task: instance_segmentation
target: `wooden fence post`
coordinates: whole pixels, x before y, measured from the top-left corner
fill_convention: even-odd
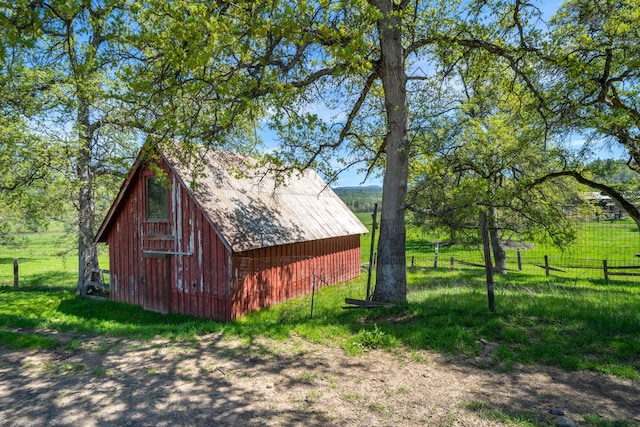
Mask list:
[[[521,256],[520,249],[517,249],[517,260],[518,270],[521,271],[522,271],[522,267]]]
[[[607,260],[603,260],[604,279],[606,282],[609,278],[608,277],[608,273]]]
[[[438,259],[439,251],[439,243],[437,242],[435,246],[434,266],[434,270],[438,269],[437,268]]]
[[[486,214],[483,210],[480,214],[480,220],[483,243],[486,278],[489,310],[493,312],[495,311],[494,290],[493,275],[489,239],[489,235]]]
[[[451,257],[450,260],[450,270],[453,271],[454,271],[455,261],[454,257]]]
[[[548,256],[546,254],[544,257],[545,272],[547,277],[550,275],[549,264],[548,260]]]
[[[19,263],[17,258],[13,260],[14,282],[14,286],[13,284],[14,289],[18,289],[19,287]]]
[[[412,256],[411,259],[411,268],[413,269],[415,266],[415,256]]]

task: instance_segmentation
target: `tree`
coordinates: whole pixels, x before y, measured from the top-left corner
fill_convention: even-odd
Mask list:
[[[629,152],[629,165],[636,170],[640,170],[640,110],[637,105],[638,81],[640,74],[640,36],[637,31],[637,21],[640,5],[638,1],[599,0],[595,1],[572,0],[565,3],[553,18],[552,22],[549,51],[551,71],[558,77],[552,88],[559,97],[556,102],[560,105],[569,125],[584,133],[591,131],[600,136],[623,145]]]
[[[531,238],[539,239],[538,233],[541,229],[557,243],[566,243],[573,235],[574,227],[562,210],[562,206],[570,204],[575,197],[575,190],[569,186],[549,185],[531,188],[528,183],[546,173],[549,167],[557,163],[564,151],[558,146],[549,147],[547,143],[548,130],[542,117],[532,113],[537,101],[524,86],[513,82],[513,75],[499,58],[491,58],[484,52],[477,52],[452,65],[440,90],[446,94],[439,109],[430,108],[422,114],[426,116],[421,129],[416,130],[412,177],[408,203],[416,222],[446,227],[453,231],[467,233],[475,244],[479,240],[477,217],[482,210],[488,219],[490,244],[494,260],[494,270],[499,273],[506,273],[505,240]]]
[[[64,156],[42,136],[36,134],[29,129],[29,117],[40,105],[38,97],[33,94],[38,82],[25,78],[29,73],[25,65],[26,58],[20,47],[26,45],[33,45],[36,36],[33,27],[34,19],[26,2],[20,2],[11,5],[1,4],[4,13],[0,14],[0,167],[2,171],[0,178],[0,244],[16,242],[9,234],[20,218],[27,218],[31,227],[39,227],[45,223],[47,214],[56,212],[60,206],[53,194],[45,190],[55,174],[52,168],[60,168],[64,163]],[[20,11],[13,14],[6,11]]]
[[[383,169],[383,190],[377,283],[373,298],[382,301],[404,301],[406,297],[405,232],[405,199],[412,142],[410,136],[410,82],[423,80],[439,54],[460,46],[466,52],[480,50],[505,59],[506,66],[514,71],[514,78],[536,93],[539,89],[526,68],[524,53],[534,53],[528,38],[536,33],[537,8],[522,2],[479,1],[466,3],[377,0],[276,1],[268,2],[241,1],[206,4],[190,1],[173,4],[162,0],[155,0],[141,6],[139,64],[131,67],[132,81],[145,90],[135,90],[147,100],[139,115],[148,118],[160,136],[177,137],[187,146],[190,139],[213,145],[223,144],[228,135],[243,138],[243,129],[266,125],[277,133],[281,145],[269,159],[287,172],[292,164],[300,168],[313,166],[333,177],[336,169],[335,152],[340,154],[339,168],[362,164],[370,174]],[[334,113],[333,117],[323,117],[326,112]]]
[[[15,41],[10,52],[21,59],[20,74],[11,76],[23,87],[29,88],[32,96],[39,101],[24,112],[33,131],[49,140],[52,145],[63,148],[72,161],[73,169],[66,172],[75,180],[71,190],[76,194],[76,206],[78,218],[78,240],[79,262],[78,293],[84,293],[86,283],[90,280],[92,270],[98,266],[97,251],[93,239],[96,229],[96,178],[103,174],[122,173],[122,157],[114,155],[114,146],[125,147],[118,154],[131,157],[132,136],[120,128],[123,116],[113,94],[118,87],[117,70],[124,60],[128,25],[127,2],[115,0],[99,1],[75,1],[63,2],[15,2],[3,8],[3,17],[8,23]],[[125,133],[127,138],[118,138]]]
[[[65,167],[65,160],[61,153],[42,139],[30,133],[26,125],[18,116],[9,121],[7,116],[0,116],[0,169],[2,173],[0,178],[0,244],[11,241],[8,235],[11,230],[10,224],[27,223],[29,229],[39,229],[44,227],[48,219],[64,210],[63,198],[54,182],[61,183],[66,181],[62,174],[55,172]]]
[[[596,178],[609,185],[622,185],[637,188],[640,181],[640,176],[627,166],[625,161],[622,159],[596,159],[590,162],[586,165],[587,169],[593,173]]]
[[[640,75],[640,40],[637,30],[637,21],[640,4],[637,0],[627,1],[601,0],[593,1],[571,0],[564,3],[552,20],[547,44],[540,47],[538,73],[543,72],[549,82],[546,93],[546,107],[562,121],[562,125],[569,130],[588,137],[583,151],[587,153],[598,143],[621,144],[628,152],[627,166],[640,173],[640,110],[637,104],[637,97],[639,92],[638,79]],[[640,213],[633,203],[614,185],[609,185],[594,176],[581,162],[567,161],[548,176],[536,181],[543,182],[559,177],[570,177],[583,184],[609,195],[640,225]]]

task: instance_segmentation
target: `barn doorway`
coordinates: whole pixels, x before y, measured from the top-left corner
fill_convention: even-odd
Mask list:
[[[144,263],[143,277],[144,289],[144,298],[143,307],[144,309],[166,314],[170,312],[170,258],[165,254],[145,254],[143,255]]]

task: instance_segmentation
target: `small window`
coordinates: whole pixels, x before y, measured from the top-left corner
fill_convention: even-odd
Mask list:
[[[157,177],[147,178],[147,206],[146,219],[152,221],[168,221],[168,195],[167,189],[163,183],[162,180]]]

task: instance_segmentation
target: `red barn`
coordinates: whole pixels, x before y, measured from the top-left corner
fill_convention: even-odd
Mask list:
[[[251,311],[309,293],[312,287],[348,281],[358,276],[360,271],[360,235],[368,231],[317,174],[311,170],[277,184],[264,168],[256,168],[254,160],[235,153],[203,149],[196,157],[200,160],[193,167],[158,149],[143,149],[137,159],[97,234],[96,241],[107,243],[109,248],[111,280],[111,299],[141,306],[146,309],[164,313],[179,313],[220,320],[232,320]]]

